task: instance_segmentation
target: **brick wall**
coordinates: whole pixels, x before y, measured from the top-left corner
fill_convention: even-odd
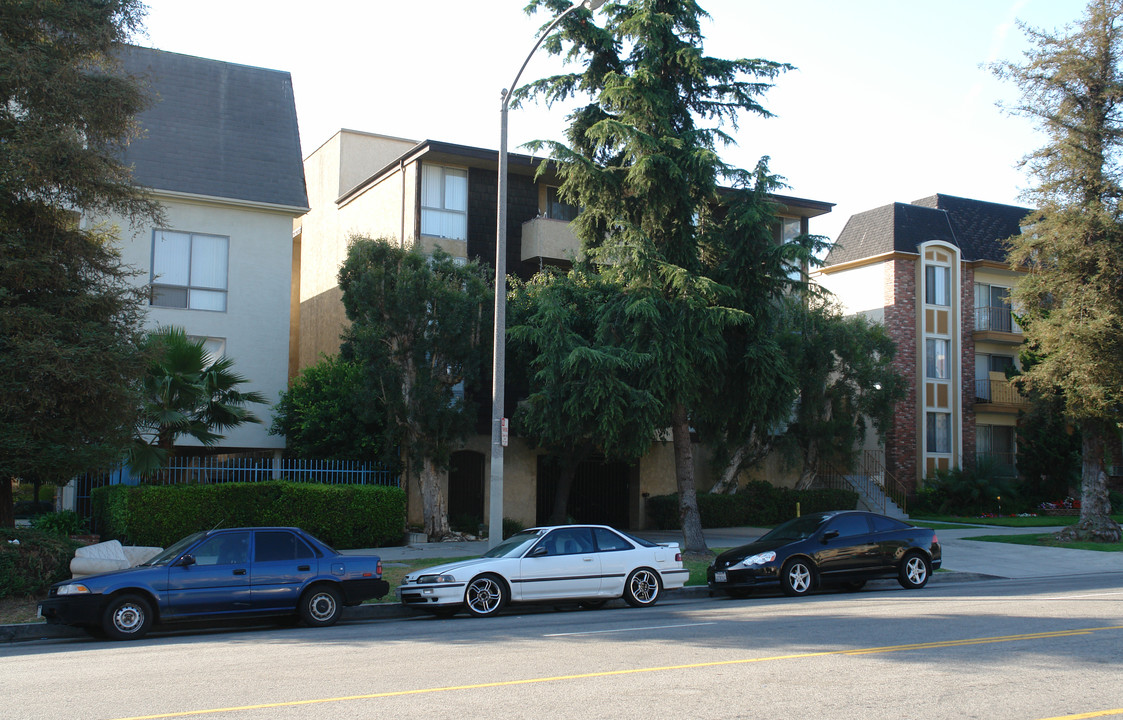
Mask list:
[[[916,271],[917,260],[896,258],[890,261],[885,277],[885,294],[886,302],[884,320],[887,332],[897,345],[894,367],[906,379],[906,396],[897,406],[893,420],[886,434],[886,469],[910,491],[915,490],[917,483],[917,459],[918,455],[917,414],[920,399],[917,384],[917,349],[916,304],[917,300]]]
[[[975,346],[973,337],[974,323],[974,269],[962,264],[960,336],[961,340],[961,365],[962,393],[961,397],[962,437],[962,461],[965,468],[974,468],[976,460],[975,372]]]

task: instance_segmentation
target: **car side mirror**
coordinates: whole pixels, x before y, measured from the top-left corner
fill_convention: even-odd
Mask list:
[[[838,530],[827,530],[822,536],[821,540],[824,544],[830,540],[837,538],[840,534]]]
[[[186,567],[193,565],[197,562],[194,556],[190,554],[186,554],[180,558],[180,559],[176,564],[177,566]]]
[[[537,546],[529,555],[529,557],[542,557],[548,554],[547,548],[544,546]]]

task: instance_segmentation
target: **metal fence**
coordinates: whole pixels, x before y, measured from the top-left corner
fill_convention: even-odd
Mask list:
[[[381,464],[356,461],[312,460],[265,457],[192,457],[174,459],[172,463],[150,477],[140,478],[132,475],[124,468],[86,473],[75,478],[75,510],[80,516],[89,519],[92,515],[91,494],[93,489],[110,485],[156,484],[160,485],[207,484],[238,482],[256,482],[278,479],[291,481],[327,484],[355,484],[399,487],[400,477]]]
[[[852,490],[858,493],[869,508],[882,513],[888,512],[890,501],[904,513],[907,509],[908,490],[887,470],[878,453],[863,451],[856,460],[854,467],[844,471],[836,468],[826,467],[818,473],[814,486]]]
[[[314,460],[279,458],[247,457],[225,458],[194,457],[178,458],[151,476],[138,480],[146,484],[207,484],[237,482],[255,482],[278,479],[326,484],[399,485],[399,478],[390,470],[381,464],[346,460]]]

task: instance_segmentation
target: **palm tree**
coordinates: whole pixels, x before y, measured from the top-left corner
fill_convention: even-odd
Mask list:
[[[233,371],[233,359],[226,357],[210,359],[202,340],[192,340],[181,327],[162,327],[148,335],[145,348],[153,358],[144,379],[143,401],[133,446],[129,451],[128,463],[134,474],[147,475],[163,466],[174,454],[176,440],[183,436],[190,436],[206,446],[214,445],[224,437],[221,432],[248,422],[261,423],[245,406],[250,403],[267,403],[265,396],[257,391],[242,392],[237,388],[249,380]]]

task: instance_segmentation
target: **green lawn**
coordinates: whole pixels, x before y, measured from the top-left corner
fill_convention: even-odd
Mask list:
[[[968,537],[963,539],[988,542],[997,542],[1013,544],[1068,548],[1070,549],[1089,550],[1108,552],[1123,552],[1123,543],[1105,543],[1085,542],[1063,543],[1056,541],[1051,534],[1022,534],[1018,535],[988,535]]]

